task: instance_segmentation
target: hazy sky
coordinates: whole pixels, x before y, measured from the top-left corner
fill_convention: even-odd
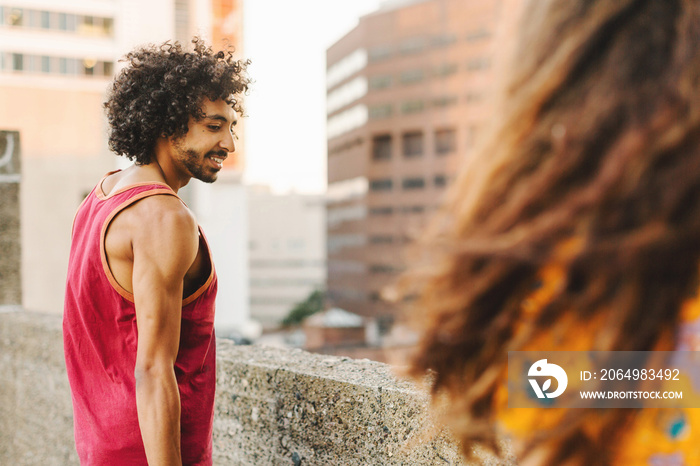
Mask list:
[[[248,71],[255,82],[245,102],[247,112],[245,140],[246,156],[246,182],[268,184],[278,193],[292,189],[302,192],[323,192],[326,183],[325,94],[325,50],[356,25],[360,16],[376,10],[381,0],[244,0],[245,32],[244,54],[253,61]]]

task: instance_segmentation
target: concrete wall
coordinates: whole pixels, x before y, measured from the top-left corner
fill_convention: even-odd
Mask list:
[[[268,348],[235,346],[228,341],[219,340],[217,400],[214,441],[216,465],[449,465],[461,464],[455,447],[443,435],[432,441],[407,446],[406,441],[419,439],[422,430],[430,424],[426,417],[426,397],[409,383],[397,381],[388,366],[379,363]],[[0,312],[0,460],[0,464],[56,466],[78,464],[73,445],[71,404],[62,355],[61,318],[56,315],[21,312]],[[496,462],[484,457],[482,464],[514,464]]]

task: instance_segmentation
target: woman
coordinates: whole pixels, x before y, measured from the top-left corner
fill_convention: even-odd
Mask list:
[[[495,448],[502,429],[512,437],[522,464],[597,464],[700,464],[698,415],[692,410],[674,412],[646,409],[508,411],[504,405],[504,378],[509,350],[625,350],[694,349],[691,328],[699,314],[692,297],[697,289],[700,258],[700,1],[692,0],[531,0],[525,4],[517,32],[518,47],[510,63],[499,109],[479,149],[453,186],[449,199],[426,238],[433,256],[426,270],[417,272],[420,343],[410,369],[415,378],[434,370],[431,386],[435,398],[449,402],[447,421],[467,457],[477,443]]]

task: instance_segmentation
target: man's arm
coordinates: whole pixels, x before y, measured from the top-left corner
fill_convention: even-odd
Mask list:
[[[138,343],[135,370],[138,419],[149,465],[181,465],[180,436],[180,398],[174,370],[174,365],[179,347],[183,278],[196,257],[198,245],[196,222],[178,199],[170,196],[153,196],[134,205],[132,229],[133,273],[132,282],[138,331]]]

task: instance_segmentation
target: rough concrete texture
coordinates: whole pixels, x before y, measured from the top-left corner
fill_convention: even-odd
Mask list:
[[[19,183],[10,183],[0,182],[0,305],[21,305],[21,284],[20,280],[21,262],[20,223],[19,196]]]
[[[21,173],[20,156],[19,133],[15,131],[0,131],[0,305],[21,305],[21,247],[20,224],[20,185],[17,180],[11,181],[11,177],[16,177]]]
[[[423,441],[423,434],[432,426],[427,413],[428,400],[426,395],[409,382],[397,380],[389,366],[376,362],[313,354],[298,350],[237,346],[225,341],[219,341],[217,411],[215,418],[215,464],[261,465],[450,465],[463,464],[456,448],[444,432],[431,441]],[[512,460],[503,462],[483,454],[478,464],[514,464]]]
[[[253,346],[235,346],[230,341],[218,340],[218,363],[217,403],[214,428],[214,465],[462,465],[457,449],[444,433],[429,441],[423,441],[421,435],[431,424],[427,416],[427,397],[408,382],[396,380],[388,366],[375,362]],[[62,352],[60,316],[21,312],[0,313],[0,407],[0,465],[69,465],[78,463],[73,444],[71,403]],[[479,465],[515,464],[512,460],[503,463],[483,455]]]
[[[0,403],[0,465],[50,465],[61,466],[78,464],[73,442],[72,409],[63,356],[60,317],[21,312],[0,313]]]

